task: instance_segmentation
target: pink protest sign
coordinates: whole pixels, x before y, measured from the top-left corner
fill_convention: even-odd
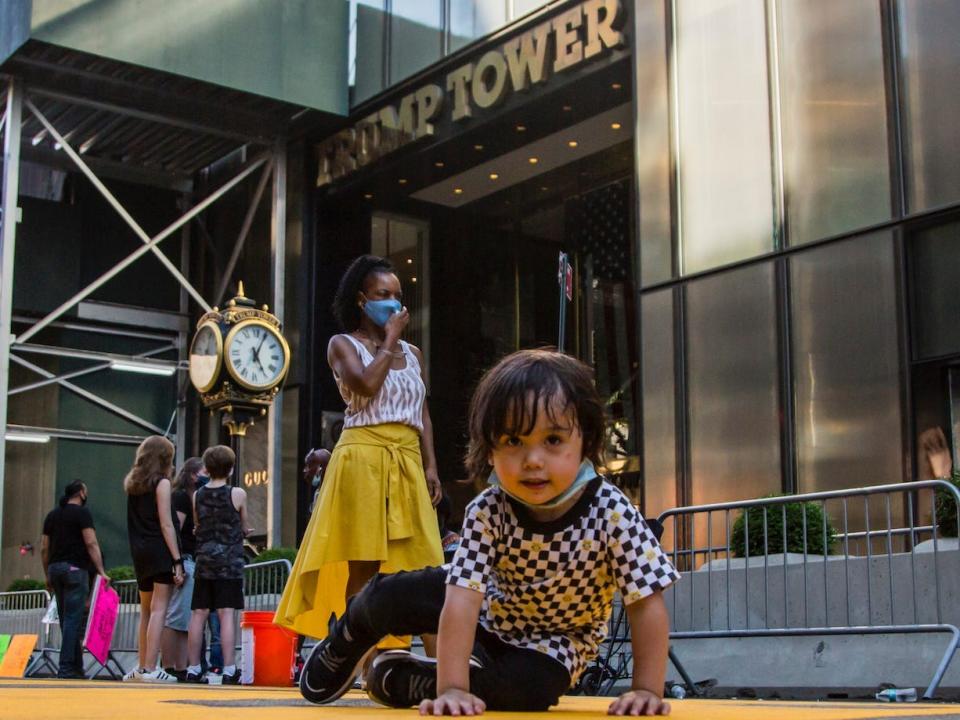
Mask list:
[[[102,664],[106,663],[111,646],[113,634],[119,610],[119,596],[101,577],[97,576],[91,600],[89,616],[83,642],[84,647]]]

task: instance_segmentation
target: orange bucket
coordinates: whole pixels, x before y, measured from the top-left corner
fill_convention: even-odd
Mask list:
[[[298,635],[273,623],[274,612],[252,611],[243,611],[241,618],[242,683],[260,686],[292,686]]]

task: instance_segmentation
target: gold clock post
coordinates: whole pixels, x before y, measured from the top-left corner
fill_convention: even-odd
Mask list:
[[[281,387],[289,369],[290,350],[281,332],[281,323],[269,310],[267,304],[258,309],[255,302],[244,295],[243,283],[239,282],[238,293],[222,311],[215,307],[199,319],[190,350],[190,377],[204,404],[212,412],[221,411],[221,425],[228,429],[231,445],[237,456],[232,482],[238,484],[241,477],[241,442],[248,428],[260,417],[264,417]]]

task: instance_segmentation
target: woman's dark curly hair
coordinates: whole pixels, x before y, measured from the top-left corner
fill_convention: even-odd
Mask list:
[[[384,258],[371,255],[364,255],[355,259],[348,268],[340,282],[335,295],[332,306],[332,311],[343,332],[353,331],[360,326],[362,312],[356,301],[357,293],[363,290],[366,279],[372,273],[394,273],[394,268],[390,261]]]
[[[583,457],[600,465],[604,426],[603,403],[594,385],[592,369],[577,359],[551,348],[521,350],[504,358],[483,376],[473,395],[469,412],[469,441],[465,464],[470,478],[485,480],[490,471],[489,457],[502,435],[527,435],[533,430],[540,412],[545,412],[550,420],[556,420],[556,413],[571,410],[583,439]]]

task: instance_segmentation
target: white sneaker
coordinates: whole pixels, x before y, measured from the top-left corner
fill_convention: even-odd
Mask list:
[[[143,682],[142,674],[140,672],[138,668],[134,667],[134,668],[127,672],[122,678],[122,682]]]
[[[141,682],[148,683],[162,684],[163,683],[177,683],[178,681],[176,677],[166,672],[163,668],[157,667],[154,670],[140,674]]]

